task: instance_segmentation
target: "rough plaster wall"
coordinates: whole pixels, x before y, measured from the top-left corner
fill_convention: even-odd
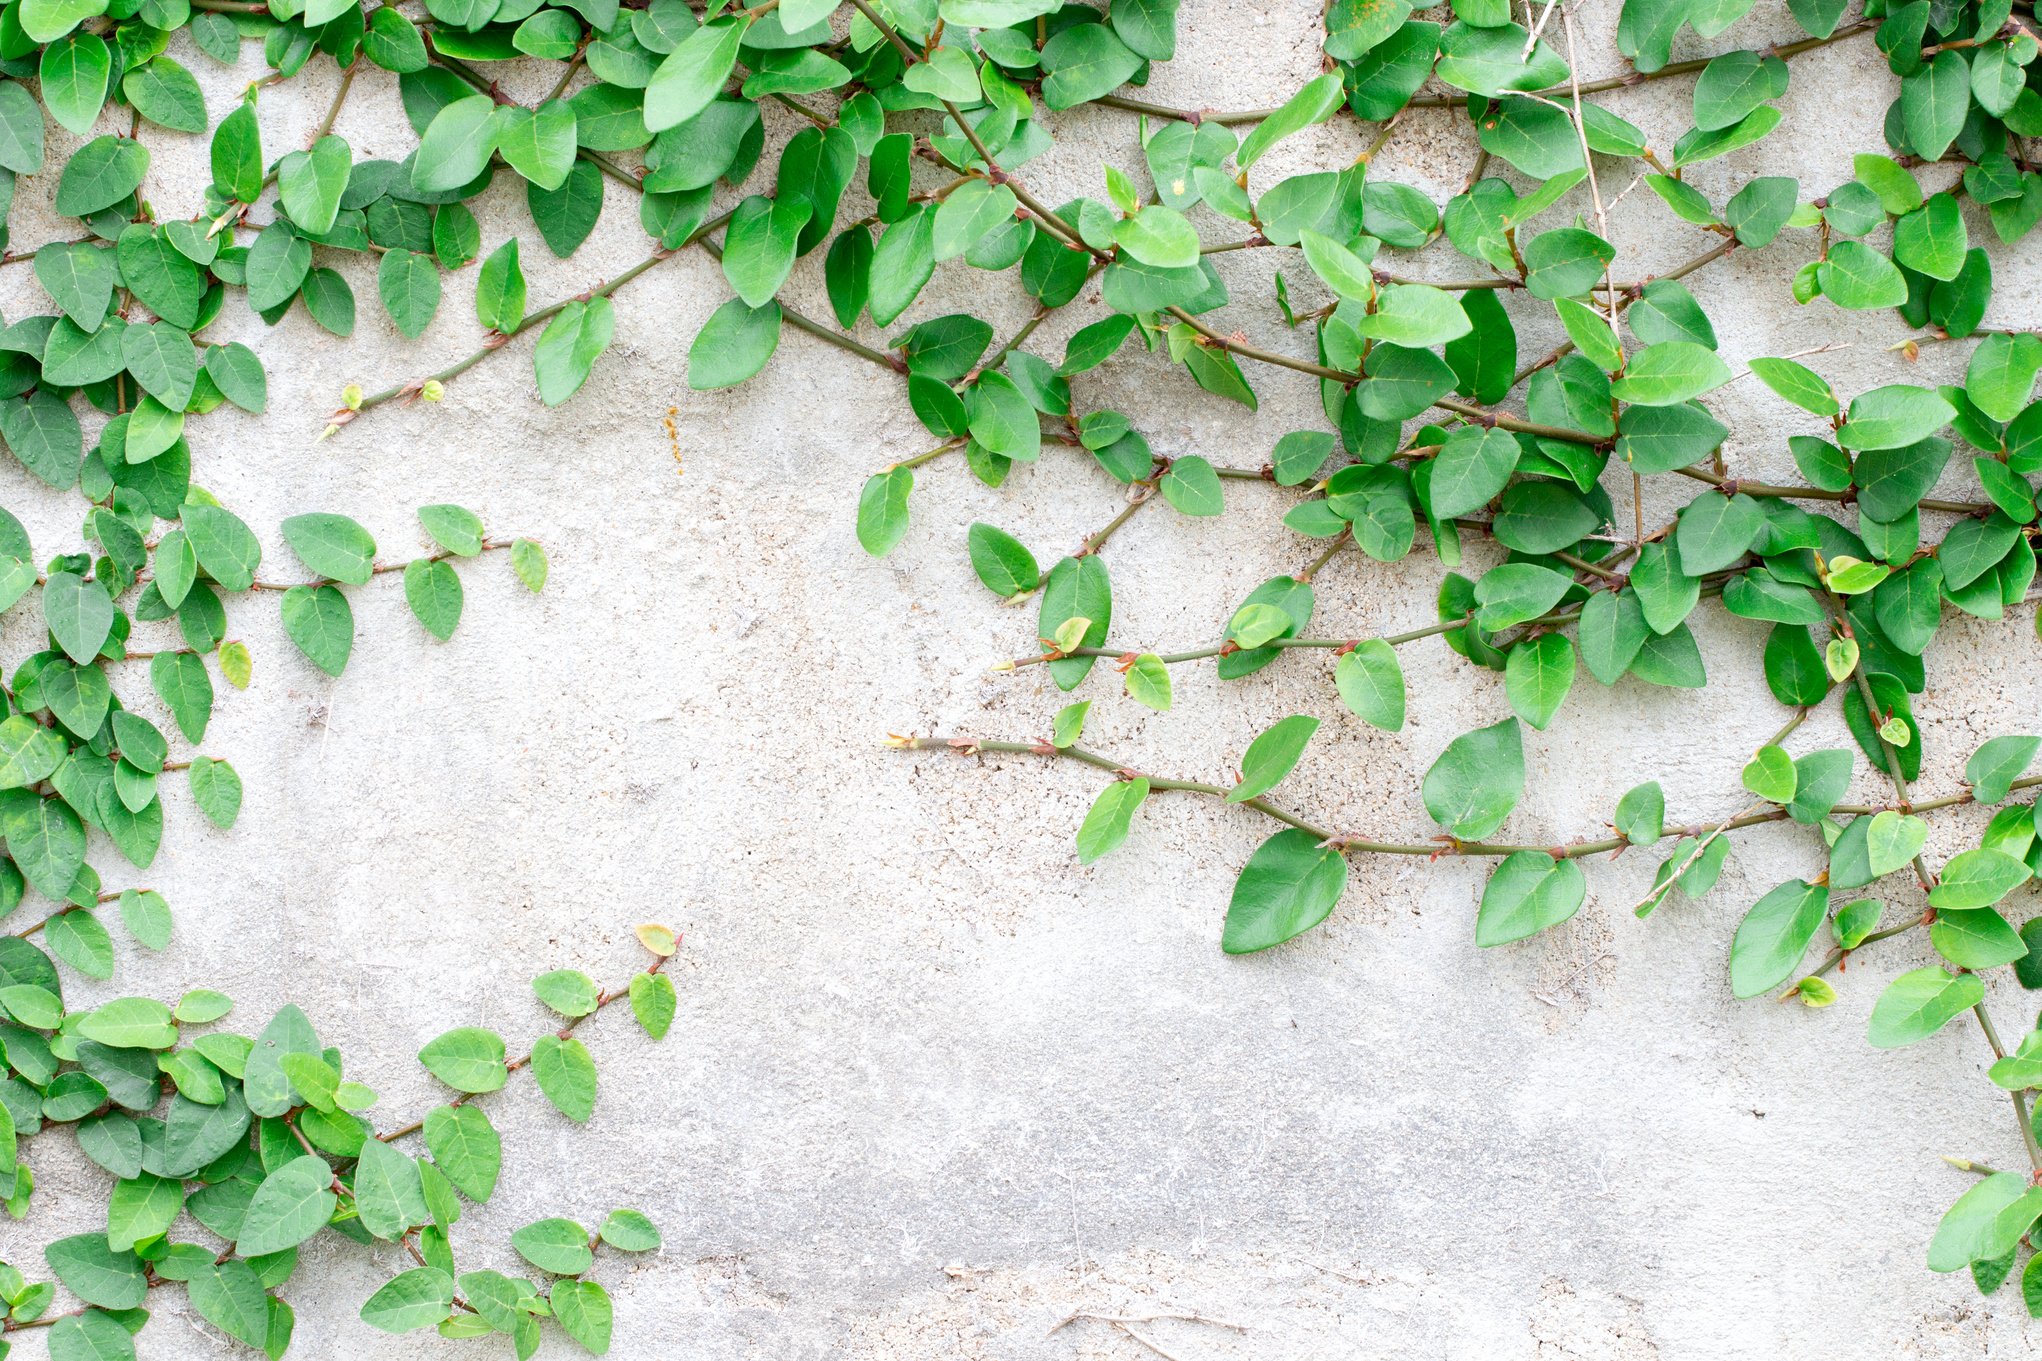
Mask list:
[[[354,341],[330,339],[297,311],[268,331],[235,300],[215,331],[254,344],[271,370],[271,415],[195,421],[195,476],[258,528],[276,576],[294,568],[274,526],[308,508],[352,513],[398,558],[422,546],[412,508],[453,499],[552,551],[553,583],[533,599],[496,556],[462,568],[468,617],[447,646],[412,624],[393,577],[356,592],[356,653],[338,683],[296,658],[268,600],[239,602],[233,624],[258,658],[254,689],[224,694],[205,749],[236,761],[250,793],[238,828],[212,832],[173,783],[165,850],[147,875],[180,913],[170,952],[123,951],[117,989],[168,996],[201,984],[231,992],[244,1030],[295,998],[399,1119],[437,1099],[411,1052],[447,1026],[543,1029],[526,980],[565,965],[614,982],[640,963],[630,925],[657,918],[683,929],[680,1020],[658,1047],[613,1013],[585,1029],[604,1076],[596,1119],[576,1130],[518,1082],[488,1104],[507,1141],[502,1191],[457,1231],[467,1262],[506,1266],[508,1230],[535,1217],[642,1206],[666,1232],[660,1257],[602,1268],[617,1294],[620,1357],[1124,1358],[1150,1353],[1098,1321],[1047,1331],[1072,1310],[1195,1310],[1247,1326],[1143,1325],[1180,1358],[1670,1358],[2027,1355],[2036,1338],[2017,1303],[1921,1268],[1933,1221],[1966,1183],[1936,1153],[2017,1160],[2020,1147],[1969,1028],[1893,1054],[1865,1046],[1864,1019],[1883,979],[1929,959],[1925,940],[1882,945],[1825,1013],[1729,998],[1722,961],[1743,904],[1820,862],[1807,835],[1773,827],[1744,835],[1715,895],[1632,920],[1652,859],[1593,865],[1589,903],[1572,923],[1523,945],[1477,954],[1469,929],[1485,866],[1360,858],[1334,918],[1284,950],[1233,960],[1216,949],[1229,883],[1268,825],[1205,800],[1156,798],[1121,853],[1081,871],[1069,840],[1099,782],[1086,769],[883,751],[886,730],[1028,737],[1064,702],[1039,671],[987,674],[1031,640],[1034,608],[1004,609],[970,578],[963,526],[992,519],[1051,557],[1114,514],[1119,489],[1066,449],[990,492],[947,463],[923,473],[906,542],[883,563],[858,551],[850,511],[866,473],[928,444],[893,377],[790,331],[767,373],[729,394],[685,390],[685,343],[728,292],[712,261],[687,253],[619,295],[616,345],[569,407],[537,405],[524,340],[452,385],[442,406],[383,409],[328,444],[311,442],[345,380],[376,387],[437,368],[476,343],[466,269],[424,341],[404,343],[383,318],[364,262],[344,263],[362,304]],[[1416,780],[1452,736],[1507,713],[1498,680],[1431,644],[1406,649],[1411,721],[1387,736],[1343,713],[1319,659],[1292,658],[1220,693],[1210,669],[1178,668],[1176,711],[1153,718],[1094,679],[1093,745],[1159,772],[1225,779],[1250,735],[1289,711],[1329,720],[1281,799],[1341,828],[1402,840],[1430,835]],[[1697,627],[1714,682],[1704,694],[1583,682],[1555,725],[1526,739],[1530,786],[1509,833],[1557,841],[1591,830],[1633,782],[1658,777],[1682,819],[1732,812],[1741,762],[1784,718],[1757,672],[1761,628],[1706,608]],[[1314,554],[1277,524],[1289,495],[1234,483],[1218,521],[1147,509],[1114,540],[1115,638],[1178,647],[1213,637],[1248,588]],[[1811,246],[1797,235],[1692,279],[1732,361],[1854,340],[1818,362],[1843,390],[1959,372],[1962,346],[1903,370],[1898,319],[1791,307],[1787,283]],[[1317,71],[1316,3],[1192,0],[1151,97],[1196,106],[1276,103]],[[1159,451],[1256,464],[1282,432],[1320,424],[1312,383],[1256,368],[1260,414],[1217,400],[1132,349],[1077,385],[1081,404],[1130,411]],[[1890,83],[1863,40],[1796,61],[1785,130],[1693,175],[1718,200],[1754,173],[1793,173],[1822,193],[1878,135]],[[1979,739],[2032,725],[2041,695],[2026,618],[1989,626],[1957,616],[1937,644],[1919,711],[1931,749],[1922,789],[1944,794]],[[325,1243],[291,1283],[300,1356],[494,1355],[493,1345],[383,1338],[353,1315],[402,1254]],[[535,303],[586,287],[644,255],[633,199],[614,184],[596,237],[568,262],[545,254],[506,175],[479,206],[487,247],[521,230]],[[1440,567],[1424,547],[1396,566],[1345,556],[1319,578],[1321,632],[1370,634],[1428,622]],[[1106,111],[1051,117],[1060,147],[1026,174],[1047,201],[1097,191],[1102,160],[1139,173],[1132,118]],[[59,1134],[37,1142],[38,1216],[3,1232],[8,1257],[95,1222],[105,1182]],[[1808,422],[1746,381],[1718,394],[1734,473],[1791,478],[1783,436]],[[1443,200],[1470,167],[1468,130],[1433,110],[1397,129],[1377,167]],[[1667,268],[1708,245],[1639,187],[1616,211],[1620,278]],[[1011,281],[944,269],[909,319],[971,307],[1008,332],[1028,311]],[[362,157],[410,148],[387,74],[366,70],[338,125]],[[1268,251],[1220,258],[1237,300],[1224,324],[1301,354],[1267,295]],[[272,155],[317,121],[337,79],[327,61],[262,98]],[[45,495],[9,463],[0,490],[46,554],[76,544],[77,498]],[[152,130],[151,192],[166,215],[193,212],[205,143]],[[1258,179],[1353,159],[1369,131],[1344,118],[1280,146]],[[1688,80],[1610,96],[1663,147],[1687,126]],[[2000,254],[1994,322],[2034,323],[2033,245]],[[230,1352],[173,1297],[145,1336],[158,1356]],[[1584,75],[1613,70],[1614,3],[1581,8]],[[1766,2],[1738,29],[1679,58],[1794,36],[1781,7]],[[49,178],[22,186],[14,241],[50,237]],[[254,44],[230,77],[192,53],[218,117],[260,64]],[[1091,294],[1043,328],[1041,354],[1102,312]],[[48,308],[20,268],[0,276],[7,316]],[[819,255],[796,270],[792,300],[823,316]],[[1834,712],[1813,718],[1796,749],[1848,742]],[[9,659],[36,644],[20,610],[0,625]],[[1976,822],[1942,818],[1929,850],[1947,856]],[[1646,517],[1659,524],[1689,488],[1654,487]],[[531,99],[551,74],[515,72],[506,87]],[[1442,248],[1410,272],[1466,273]],[[2023,1025],[2024,1001],[1998,996],[2002,1027]],[[1527,355],[1559,338],[1528,326]]]

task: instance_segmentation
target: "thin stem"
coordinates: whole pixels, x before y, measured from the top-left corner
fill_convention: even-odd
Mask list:
[[[1128,522],[1142,507],[1155,497],[1154,489],[1147,489],[1138,494],[1103,528],[1095,534],[1087,538],[1073,556],[1083,557],[1097,554],[1118,529]]]

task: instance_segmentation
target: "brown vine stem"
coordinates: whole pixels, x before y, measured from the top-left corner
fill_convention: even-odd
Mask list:
[[[300,587],[334,586],[347,584],[331,578],[317,578],[304,582],[280,582],[257,579],[251,582],[251,590],[281,592]],[[446,550],[436,552],[403,562],[377,563],[370,567],[371,576],[402,572],[414,561],[421,560],[431,562],[444,561],[458,556]],[[512,547],[514,541],[507,539],[484,540],[480,551],[485,552],[505,550]],[[131,658],[144,654],[130,654]]]
[[[15,939],[25,939],[44,930],[52,920],[76,911],[84,910],[79,904],[71,903],[62,906],[26,928],[12,934]],[[96,896],[96,903],[100,905],[117,901],[125,891],[150,892],[146,887],[132,890],[117,890],[100,892]]]
[[[331,133],[364,58],[358,57],[342,70],[340,85],[325,115],[312,134],[310,141],[315,143]]]
[[[1717,58],[1712,56],[1669,63],[1652,72],[1633,71],[1623,76],[1608,77],[1579,83],[1581,94],[1595,94],[1700,72]],[[1880,20],[1861,20],[1837,29],[1824,38],[1806,38],[1783,44],[1777,43],[1757,50],[1761,56],[1772,56],[1788,61],[1807,52],[1830,46],[1877,30]],[[1466,104],[1468,95],[1422,95],[1414,97],[1406,107],[1459,108]],[[1552,98],[1571,95],[1570,85],[1560,85],[1526,93]]]
[[[904,371],[904,362],[875,349],[806,316],[782,302],[780,306],[784,322],[838,348],[891,370]],[[722,261],[722,248],[705,237],[700,238],[699,244],[714,260]]]
[[[457,377],[504,345],[512,337],[523,334],[562,311],[573,302],[609,296],[659,263],[706,239],[709,233],[725,226],[734,215],[733,209],[702,224],[678,247],[672,250],[657,248],[647,257],[610,280],[584,293],[560,300],[527,315],[516,329],[510,333],[493,332],[481,347],[449,366],[418,380],[395,386],[364,396],[355,411],[335,413],[333,422],[343,425],[361,413],[403,396],[415,396],[427,381],[447,382]]]
[[[592,1010],[578,1017],[571,1018],[553,1034],[555,1039],[566,1040],[585,1021],[629,994],[629,979],[623,986],[600,993]],[[389,1143],[422,1130],[426,1121],[421,1117],[388,1132],[376,1134],[375,1138],[384,1143]],[[649,976],[659,974],[673,956],[654,954],[653,962],[638,973]],[[528,1050],[525,1054],[506,1063],[506,1073],[513,1073],[530,1065],[533,1053]],[[463,1106],[480,1093],[461,1092],[442,1105]]]
[[[1359,382],[1361,375],[1254,347],[1241,339],[1223,334],[1182,308],[1173,305],[1167,309],[1170,314],[1206,338],[1213,346],[1233,355],[1347,384]],[[1454,398],[1441,398],[1434,406],[1463,416],[1476,423],[1539,437],[1592,446],[1606,445],[1610,441],[1583,431],[1544,425]]]
[[[1118,658],[1142,653],[1142,649],[1111,645],[1073,648],[1066,652],[1053,651],[1045,654],[1011,659],[993,668],[1002,671],[1044,663],[1066,657]],[[1350,650],[1366,639],[1355,637],[1293,637],[1273,639],[1261,646],[1278,649],[1323,649]],[[1395,647],[1466,628],[1473,622],[1472,616],[1445,621],[1396,634],[1383,636],[1378,640]],[[1237,644],[1227,642],[1181,652],[1158,654],[1158,660],[1167,665],[1218,657],[1239,649]],[[1575,608],[1543,614],[1516,627],[1527,630],[1556,627],[1579,620],[1582,610]],[[1702,588],[1701,596],[1706,598],[1722,594],[1720,583]]]
[[[1555,844],[1509,843],[1462,840],[1448,836],[1425,842],[1387,842],[1337,834],[1260,798],[1252,798],[1240,804],[1309,834],[1328,846],[1349,853],[1443,857],[1500,858],[1526,852],[1546,854],[1557,860],[1578,859],[1605,852],[1617,851],[1634,844],[1620,836]],[[1226,787],[1208,783],[1152,776],[1102,754],[1075,746],[1059,748],[1045,741],[1023,742],[983,740],[977,738],[905,735],[888,737],[887,746],[904,751],[947,751],[966,756],[989,754],[1024,755],[1070,759],[1111,773],[1121,779],[1148,778],[1152,791],[1195,793],[1225,798],[1230,792]],[[1665,826],[1659,840],[1713,834],[1786,819],[1788,813],[1780,807],[1763,812],[1747,813],[1712,825]],[[1799,711],[1779,735],[1790,733],[1802,720],[1806,711]]]
[[[1114,534],[1124,525],[1145,505],[1157,498],[1154,487],[1149,487],[1136,493],[1126,506],[1101,530],[1085,539],[1080,547],[1072,556],[1083,557],[1097,554]]]
[[[1110,94],[1090,102],[1134,113],[1195,124],[1211,122],[1228,126],[1264,120],[1277,112],[1276,106],[1228,111],[1182,109],[1147,101]],[[1716,58],[1710,57],[1671,63],[1652,72],[1633,72],[1579,83],[1581,94],[1600,93],[1699,72]],[[1762,55],[1773,55],[1784,60],[1876,30],[1880,21],[1862,20],[1838,29],[1825,38],[1808,38],[1759,50]],[[1459,108],[1465,106],[1468,95],[1421,95],[1413,98],[1406,108]],[[1571,94],[1570,86],[1557,86],[1529,93],[1553,97]]]
[[[1853,499],[1855,491],[1831,491],[1813,487],[1769,484],[1728,477],[1700,467],[1688,466],[1673,470],[1677,474],[1714,485],[1729,491],[1741,492],[1756,497],[1830,501],[1842,503]],[[1924,497],[1918,504],[1921,509],[1967,515],[1989,512],[1995,508],[1989,503],[1955,501]]]

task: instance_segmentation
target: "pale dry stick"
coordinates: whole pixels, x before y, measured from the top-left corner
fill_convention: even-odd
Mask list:
[[[1571,120],[1575,127],[1584,162],[1599,234],[1606,243],[1610,241],[1606,210],[1600,191],[1592,154],[1586,135],[1579,80],[1575,30],[1572,21],[1572,2],[1561,13],[1563,28],[1567,41],[1572,105]],[[1619,333],[1613,274],[1614,244],[1612,242],[1612,259],[1605,265],[1604,279],[1607,292],[1604,300],[1613,336]],[[1554,0],[1549,0],[1548,12]]]
[[[1528,65],[1544,28],[1560,0],[1548,0],[1536,21],[1530,26],[1527,40],[1519,63]],[[1571,71],[1575,64],[1574,55],[1570,46],[1569,62]]]
[[[1772,801],[1762,798],[1742,811],[1716,824],[1700,842],[1686,860],[1668,874],[1630,909],[1634,914],[1663,899],[1691,867],[1698,862],[1713,842],[1726,831],[1746,818],[1751,817],[1766,809]],[[1807,711],[1804,707],[1761,747],[1776,746],[1805,722]]]
[[[1741,820],[1755,815],[1767,807],[1769,801],[1761,799],[1732,817],[1716,824],[1699,843],[1689,857],[1632,906],[1630,910],[1636,914],[1664,897],[1676,884],[1679,878],[1698,862],[1713,841]]]
[[[1079,1309],[1071,1312],[1050,1327],[1044,1336],[1051,1336],[1076,1321],[1095,1321],[1118,1325],[1164,1321],[1180,1321],[1202,1323],[1244,1333],[1249,1330],[1246,1325],[1192,1311],[1188,1312],[1167,1311],[1144,1314],[1107,1314]]]
[[[1138,1331],[1131,1324],[1115,1322],[1112,1326],[1134,1341],[1168,1361],[1184,1361],[1184,1359]]]

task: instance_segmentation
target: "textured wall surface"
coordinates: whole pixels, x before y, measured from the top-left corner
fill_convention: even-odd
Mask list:
[[[325,444],[312,441],[346,380],[376,387],[435,369],[476,344],[470,266],[421,342],[398,338],[354,261],[362,325],[341,343],[296,311],[268,330],[235,302],[217,332],[253,344],[271,370],[271,414],[194,421],[195,477],[256,527],[279,574],[294,566],[274,526],[304,509],[353,514],[396,560],[423,546],[413,507],[454,500],[549,547],[553,583],[533,598],[496,555],[463,567],[469,617],[445,646],[412,624],[393,576],[355,593],[355,659],[334,683],[292,652],[269,598],[238,602],[233,625],[257,655],[254,688],[225,692],[205,749],[236,761],[249,791],[240,825],[218,834],[172,788],[164,853],[146,877],[179,911],[171,950],[123,953],[120,992],[229,991],[246,1031],[295,998],[398,1119],[437,1099],[411,1053],[443,1028],[484,1023],[519,1041],[547,1026],[526,982],[556,966],[615,982],[640,965],[632,924],[664,919],[684,931],[678,1023],[657,1047],[614,1011],[583,1028],[604,1077],[595,1120],[576,1129],[522,1083],[486,1100],[507,1141],[503,1190],[456,1230],[470,1263],[506,1266],[508,1230],[536,1217],[641,1206],[666,1232],[661,1255],[603,1268],[618,1297],[616,1355],[635,1358],[1135,1358],[1151,1351],[1080,1312],[1197,1312],[1241,1326],[1164,1320],[1136,1328],[1178,1358],[2020,1356],[2042,1339],[2017,1302],[1922,1269],[1934,1220],[1968,1182],[1935,1155],[2021,1156],[1973,1028],[1887,1054],[1865,1045],[1864,1020],[1883,980],[1930,957],[1911,937],[1869,951],[1827,1012],[1731,1000],[1723,961],[1745,904],[1821,859],[1807,832],[1774,827],[1743,834],[1716,893],[1633,920],[1653,858],[1595,863],[1580,916],[1529,943],[1477,954],[1470,930],[1485,866],[1360,858],[1333,919],[1286,949],[1235,960],[1217,949],[1230,881],[1268,824],[1210,800],[1158,795],[1119,854],[1080,870],[1070,843],[1098,773],[1051,762],[889,753],[887,731],[1032,737],[1064,701],[1038,669],[996,676],[988,663],[1030,649],[1035,618],[979,588],[962,551],[970,520],[998,522],[1050,561],[1115,514],[1121,489],[1064,448],[991,492],[950,461],[923,470],[906,542],[884,562],[858,550],[851,511],[866,474],[928,445],[895,377],[790,331],[765,374],[727,394],[686,390],[686,342],[729,292],[712,260],[690,251],[619,292],[616,344],[570,406],[538,405],[524,339],[449,386],[444,404],[379,410]],[[1178,668],[1176,711],[1153,717],[1095,676],[1089,744],[1159,773],[1225,781],[1251,735],[1292,711],[1328,720],[1281,800],[1339,828],[1397,840],[1430,836],[1417,778],[1451,737],[1508,713],[1499,680],[1432,643],[1405,649],[1411,721],[1391,736],[1340,708],[1324,657],[1292,657],[1222,691],[1209,668]],[[1527,734],[1528,790],[1506,833],[1554,842],[1590,833],[1634,782],[1657,777],[1682,821],[1734,812],[1742,762],[1785,718],[1758,672],[1762,628],[1704,608],[1697,630],[1714,682],[1705,693],[1582,683],[1550,730]],[[1225,517],[1193,522],[1152,506],[1113,540],[1114,637],[1164,648],[1211,640],[1252,585],[1315,554],[1278,523],[1291,494],[1230,483]],[[1961,372],[1962,346],[1904,365],[1897,317],[1793,306],[1787,285],[1814,244],[1797,232],[1694,277],[1731,361],[1848,343],[1815,362],[1844,390]],[[1318,5],[1307,0],[1189,0],[1149,97],[1193,106],[1274,104],[1318,71]],[[1718,201],[1754,173],[1796,174],[1806,199],[1847,179],[1852,152],[1875,148],[1892,81],[1862,38],[1796,61],[1781,131],[1692,175]],[[1081,404],[1128,411],[1159,452],[1259,464],[1282,432],[1322,426],[1311,381],[1259,369],[1260,414],[1216,399],[1134,346],[1077,385]],[[1923,791],[1946,794],[1978,740],[2033,725],[2042,693],[2028,613],[2000,624],[1950,622],[1930,659]],[[484,1345],[375,1335],[354,1311],[403,1256],[325,1240],[289,1287],[305,1357],[495,1355]],[[646,253],[632,196],[613,183],[597,235],[571,260],[548,256],[506,176],[478,206],[486,247],[520,231],[535,304],[590,286]],[[1428,623],[1441,567],[1424,544],[1390,567],[1347,553],[1319,577],[1319,631],[1367,635]],[[1025,175],[1048,202],[1100,191],[1102,161],[1144,178],[1130,114],[1048,114],[1060,146]],[[1808,421],[1748,380],[1717,394],[1733,473],[1792,479],[1783,437]],[[1375,165],[1443,200],[1471,167],[1470,132],[1443,111],[1413,111]],[[59,1134],[37,1153],[43,1211],[4,1234],[11,1257],[97,1213],[105,1181]],[[1668,268],[1711,244],[1639,186],[1613,211],[1620,279]],[[1223,325],[1303,356],[1270,296],[1271,250],[1219,257],[1235,298]],[[1029,313],[1013,282],[947,266],[909,319],[971,307],[1007,333]],[[366,70],[338,123],[361,158],[411,148],[388,74]],[[272,148],[287,147],[322,114],[338,76],[325,60],[262,98]],[[77,498],[44,495],[10,462],[0,486],[45,555],[77,544]],[[167,216],[194,212],[205,142],[156,131],[149,191]],[[1344,117],[1283,144],[1256,178],[1352,161],[1374,130]],[[1688,79],[1608,95],[1663,148],[1690,125]],[[2036,323],[2035,239],[2000,255],[1993,322]],[[177,1299],[149,1327],[158,1356],[230,1353]],[[1580,8],[1583,75],[1616,71],[1613,3]],[[1799,36],[1768,0],[1735,30],[1676,59]],[[230,74],[197,56],[216,119],[261,66],[256,44]],[[14,211],[16,247],[63,233],[32,182]],[[1090,293],[1038,333],[1040,354],[1104,310]],[[48,308],[20,267],[0,275],[7,316]],[[819,253],[797,268],[789,298],[823,316]],[[1849,742],[1834,710],[1811,718],[1794,749]],[[1442,247],[1400,268],[1444,278],[1470,268]],[[9,660],[35,646],[33,619],[0,623]],[[1939,820],[1929,850],[1944,857],[1976,823]],[[530,99],[553,73],[510,71],[505,88]],[[1602,162],[1606,198],[1625,192],[1630,168]],[[1998,996],[2002,1027],[2023,1025],[2024,1000]],[[1528,323],[1527,355],[1560,338]]]

